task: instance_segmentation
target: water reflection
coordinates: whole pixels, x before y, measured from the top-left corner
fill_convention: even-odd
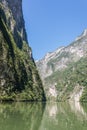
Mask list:
[[[51,103],[47,103],[45,107],[45,103],[20,103],[4,104],[0,104],[0,130],[59,130],[87,130],[87,103],[81,104],[78,102],[61,103],[57,103],[49,102]]]
[[[15,103],[11,104],[0,104],[0,130],[38,130],[42,119],[45,106],[45,104],[39,103]]]
[[[49,103],[49,105],[47,105],[47,110],[45,111],[48,111],[49,117],[54,118],[56,117],[58,111],[57,107],[57,103]]]
[[[70,103],[71,110],[75,113],[79,120],[81,120],[86,119],[87,121],[87,114],[84,110],[82,104],[79,102],[73,101],[68,102]]]
[[[57,129],[62,130],[87,130],[87,114],[84,110],[82,106],[81,106],[79,102],[78,102],[74,104],[73,102],[71,103],[72,102],[68,103],[54,103],[50,102],[52,103],[47,103],[44,113],[41,125],[39,130],[59,130]],[[87,110],[87,105],[85,106],[84,106]]]

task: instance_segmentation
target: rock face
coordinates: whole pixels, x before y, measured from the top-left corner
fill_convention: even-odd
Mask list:
[[[43,88],[36,66],[32,57],[32,53],[31,49],[28,45],[24,22],[22,10],[22,0],[0,0],[0,100],[16,100],[18,101],[23,100],[21,101],[27,100],[31,101],[40,100],[46,100]]]
[[[12,1],[10,0],[0,0],[0,1],[3,5],[3,7],[6,17],[6,24],[9,26],[10,30],[12,33],[14,37],[16,43],[19,48],[22,48],[22,44],[23,46],[22,42],[23,40],[27,42],[28,44],[27,39],[25,28],[23,16],[22,9],[22,0],[17,1],[19,0]]]
[[[87,72],[86,66],[87,64],[87,29],[85,29],[81,36],[77,37],[75,41],[68,46],[67,47],[63,47],[59,48],[55,51],[50,53],[47,53],[46,56],[42,59],[40,61],[36,62],[37,66],[38,69],[44,84],[45,89],[48,99],[51,98],[53,99],[54,98],[58,100],[66,100],[67,98],[69,99],[72,97],[70,96],[72,92],[75,93],[74,88],[77,86],[79,86],[78,92],[85,86],[87,86],[87,80],[86,82]],[[53,89],[53,94],[55,89],[55,94],[53,97],[52,91],[49,90],[52,89]],[[83,73],[84,73],[84,77],[83,81],[82,80],[82,75],[81,73]],[[83,96],[86,100],[85,96]],[[84,86],[82,83],[83,82],[84,84]],[[78,83],[79,81],[80,83]],[[79,71],[79,74],[78,72]]]

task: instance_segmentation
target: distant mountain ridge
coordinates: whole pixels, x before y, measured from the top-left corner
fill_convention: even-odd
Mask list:
[[[51,99],[55,98],[57,100],[62,100],[71,99],[71,94],[72,92],[73,94],[76,90],[74,92],[74,88],[77,86],[79,86],[81,87],[77,87],[78,89],[78,94],[80,93],[80,88],[85,88],[83,87],[82,87],[75,81],[74,83],[70,83],[74,85],[71,90],[72,91],[68,91],[68,96],[66,91],[70,88],[70,84],[67,83],[69,82],[73,82],[74,78],[78,78],[77,77],[73,77],[73,80],[68,79],[68,76],[74,75],[78,68],[79,69],[80,69],[79,66],[80,63],[82,67],[84,66],[85,68],[84,67],[85,72],[83,73],[86,73],[85,76],[84,82],[86,82],[85,79],[86,81],[87,71],[86,67],[87,53],[87,29],[85,29],[83,33],[80,36],[76,38],[74,42],[73,42],[69,45],[65,47],[62,47],[53,52],[49,53],[46,54],[45,57],[37,62],[36,63],[39,73],[43,81],[46,94],[49,100],[49,98],[53,98]],[[73,68],[73,71],[70,72],[70,69]],[[78,100],[80,100],[80,98],[82,95],[82,94],[80,95]],[[79,74],[75,74],[78,76],[78,75],[81,76],[80,72]],[[84,65],[82,64],[82,61],[84,61]],[[69,75],[68,75],[64,73],[68,73],[69,71]],[[84,100],[86,100],[85,96],[83,96],[84,98]],[[87,84],[85,83],[86,88],[87,86]],[[76,69],[76,65],[78,66]],[[64,84],[61,82],[65,82]],[[74,95],[73,97],[72,99],[74,99]],[[84,91],[84,89],[81,89],[82,90]],[[81,71],[83,70],[78,70]],[[61,93],[60,91],[61,88]],[[65,94],[65,98],[64,96]],[[68,87],[65,87],[66,86]],[[53,94],[54,93],[56,94]]]

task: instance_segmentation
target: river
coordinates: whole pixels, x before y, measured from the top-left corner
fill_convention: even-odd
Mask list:
[[[57,103],[56,102],[42,103],[20,103],[16,102],[18,103],[1,103],[0,106],[0,130],[87,130],[87,104],[85,103],[81,104],[78,102],[71,102],[65,103],[61,102]]]

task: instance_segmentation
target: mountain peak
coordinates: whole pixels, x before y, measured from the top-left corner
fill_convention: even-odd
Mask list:
[[[83,32],[83,36],[87,35],[87,30],[86,28]]]
[[[82,34],[75,39],[75,41],[80,40],[82,37],[87,36],[87,29],[85,29]]]

